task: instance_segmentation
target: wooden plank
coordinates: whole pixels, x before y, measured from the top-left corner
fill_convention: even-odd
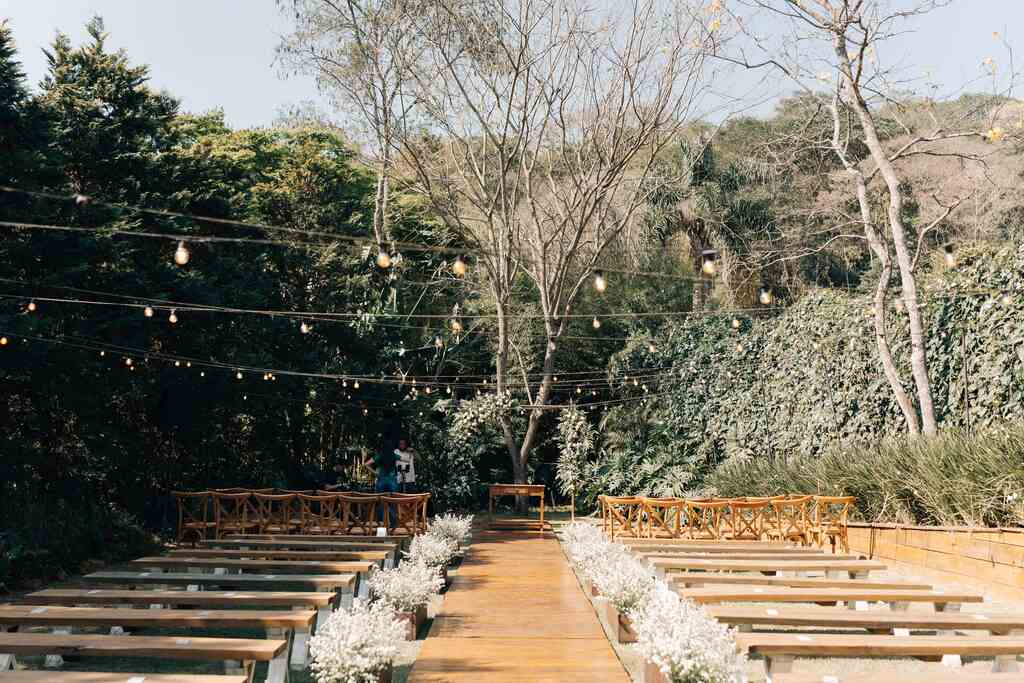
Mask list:
[[[347,542],[359,544],[366,544],[383,545],[396,544],[400,545],[412,539],[409,534],[393,534],[385,536],[352,534],[346,535],[286,534],[226,534],[225,539],[248,540],[276,540],[289,541],[293,540],[304,541],[318,541],[325,540],[331,542]]]
[[[182,557],[145,557],[134,560],[128,564],[141,567],[155,567],[163,569],[178,569],[195,568],[211,570],[217,568],[237,569],[248,572],[275,572],[287,574],[326,574],[367,573],[375,566],[375,562],[365,561],[288,560],[229,559]]]
[[[928,630],[976,630],[1007,633],[1014,630],[1024,630],[1024,615],[986,614],[974,614],[955,612],[859,611],[840,608],[784,608],[711,605],[705,608],[717,620],[733,625],[804,627],[854,628],[872,630],[886,630],[897,628]]]
[[[200,628],[279,628],[294,629],[311,628],[316,618],[316,612],[312,610],[291,611],[239,610],[163,610],[108,608],[93,608],[50,606],[10,606],[0,608],[0,625],[7,625],[99,627],[104,626]]]
[[[732,555],[747,557],[757,556],[766,554],[774,556],[802,556],[835,557],[818,549],[810,548],[769,548],[751,547],[747,548],[728,546],[704,545],[682,546],[641,543],[628,546],[630,550],[638,554],[661,553],[698,554],[702,553],[715,556]]]
[[[155,572],[111,572],[88,573],[83,579],[90,583],[108,583],[128,585],[161,584],[167,585],[236,586],[246,589],[274,589],[284,584],[316,589],[323,588],[339,588],[352,589],[356,579],[356,574],[339,574],[317,575],[291,574],[282,575],[238,574],[226,574],[220,575],[185,573]]]
[[[759,560],[718,560],[698,558],[693,559],[661,558],[649,558],[650,564],[657,569],[669,571],[678,570],[704,569],[710,571],[842,571],[864,572],[885,570],[886,564],[868,560],[830,560],[808,559],[757,561]]]
[[[166,674],[113,672],[71,672],[47,670],[49,671],[11,671],[0,674],[0,678],[6,683],[129,683],[133,680],[146,683],[248,683],[248,677],[243,675],[212,675]]]
[[[277,549],[200,549],[175,549],[167,551],[170,556],[206,558],[217,557],[235,559],[243,559],[248,558],[257,559],[329,561],[363,561],[380,562],[386,559],[390,554],[387,550],[342,551],[329,550],[323,551],[312,551]]]
[[[853,554],[841,554],[833,555],[816,552],[802,553],[704,553],[683,552],[678,550],[666,549],[664,550],[647,550],[635,552],[639,556],[651,558],[664,558],[731,560],[788,561],[809,560],[834,561],[841,560],[862,560],[864,556]]]
[[[851,589],[839,588],[802,588],[780,587],[769,588],[749,587],[726,587],[722,588],[708,588],[678,589],[679,594],[700,603],[746,602],[925,602],[942,604],[971,603],[983,603],[983,596],[978,594],[948,591]]]
[[[813,577],[784,577],[753,574],[699,572],[678,572],[666,574],[666,579],[669,583],[679,586],[695,587],[705,585],[723,584],[785,586],[815,588],[847,588],[913,590],[930,590],[934,587],[930,584],[864,579],[836,579]]]
[[[738,634],[736,638],[738,647],[767,656],[783,654],[823,657],[836,656],[865,657],[920,656],[939,656],[950,654],[977,656],[1011,655],[1024,653],[1024,638],[1008,637],[929,636],[925,635],[910,636],[825,634],[754,633],[750,634]]]
[[[857,674],[837,673],[824,675],[803,673],[789,674],[776,674],[773,678],[773,683],[896,683],[966,683],[1021,683],[1021,673],[1002,673],[957,671],[953,672],[943,672],[931,670],[923,673],[900,671],[896,680],[891,673],[879,674]]]
[[[667,539],[622,537],[616,536],[615,542],[628,546],[643,545],[690,546],[709,546],[717,548],[758,548],[768,550],[773,550],[790,548],[799,549],[804,547],[789,543],[779,542],[740,540],[724,540],[710,541],[706,539]]]
[[[327,592],[298,592],[264,591],[246,592],[224,591],[165,591],[143,590],[69,589],[45,589],[22,597],[20,601],[29,604],[82,604],[101,605],[122,604],[145,605],[155,604],[176,605],[244,607],[260,606],[273,607],[327,607],[335,601],[337,595]]]
[[[223,660],[270,661],[283,652],[288,644],[281,640],[159,636],[125,636],[64,634],[11,633],[0,633],[0,652],[21,656],[44,655],[67,655],[125,657],[161,657],[192,660]]]
[[[379,550],[383,548],[395,553],[399,547],[399,543],[392,541],[385,543],[321,540],[302,540],[236,539],[218,540],[208,539],[199,541],[200,546],[214,548],[240,549],[249,548],[264,549],[269,548],[303,550],[327,549],[340,550]]]

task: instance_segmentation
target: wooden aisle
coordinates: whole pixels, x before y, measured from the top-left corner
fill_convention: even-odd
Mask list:
[[[608,642],[593,608],[579,586],[557,542],[549,532],[541,539],[536,532],[481,531],[465,557],[408,678],[409,683],[478,681],[604,681],[628,683],[629,678]]]

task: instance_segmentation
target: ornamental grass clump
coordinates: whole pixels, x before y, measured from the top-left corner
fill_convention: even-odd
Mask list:
[[[444,583],[436,568],[414,562],[404,562],[397,568],[386,570],[375,570],[369,576],[368,583],[371,596],[399,612],[415,612],[418,608],[426,606],[434,595],[440,592]]]
[[[405,625],[396,618],[395,611],[383,601],[371,604],[356,599],[350,611],[340,609],[332,613],[318,628],[317,635],[309,640],[312,676],[319,683],[376,683],[379,674],[388,668],[399,654],[398,644],[405,639]]]
[[[429,526],[429,533],[436,536],[447,539],[452,542],[457,546],[470,534],[473,520],[473,515],[463,515],[446,514],[436,516]]]
[[[637,639],[637,648],[647,661],[652,662],[671,683],[739,683],[745,680],[746,658],[738,650],[731,630],[710,617],[706,611],[691,601],[683,599],[663,582],[658,581],[656,588],[647,598],[642,607],[629,614]]]
[[[419,564],[425,565],[439,571],[447,567],[454,557],[457,551],[457,547],[450,539],[430,533],[414,537],[408,550],[404,554],[406,561]]]

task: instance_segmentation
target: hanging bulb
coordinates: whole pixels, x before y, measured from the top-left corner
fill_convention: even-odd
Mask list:
[[[354,390],[355,389],[359,389],[360,388],[360,384],[358,380],[356,380],[353,385]]]
[[[343,379],[342,386],[343,384],[343,388],[347,388],[348,384],[347,385],[347,380]]]
[[[1,338],[0,336],[0,346],[4,346],[8,345],[9,341],[7,337],[6,336],[2,336]]]
[[[77,206],[79,207],[88,205],[91,201],[91,199],[89,196],[82,194],[74,194],[73,198]]]
[[[186,265],[190,259],[190,253],[184,241],[180,241],[174,253],[174,261],[177,265],[182,266]]]
[[[581,394],[582,392],[582,391],[581,387],[577,386],[575,391],[576,391],[577,394]]]
[[[467,269],[467,263],[462,255],[458,255],[453,262],[451,267],[454,274],[459,277],[465,276]]]
[[[307,334],[311,331],[311,327],[307,323],[303,321],[300,325],[300,332],[303,334]]]
[[[451,386],[447,386],[446,388],[446,392],[447,394],[451,394],[452,392]]]
[[[192,365],[190,361],[187,361],[186,363],[186,367],[191,368]]]
[[[145,317],[148,318],[152,318],[154,314],[154,309],[150,306],[146,306],[143,312]]]
[[[595,330],[600,328],[601,327],[601,323],[597,317],[595,316],[592,321],[592,326]]]
[[[200,377],[205,377],[205,371],[201,371],[200,373]]]
[[[100,351],[99,355],[102,357],[105,357],[105,351]]]
[[[950,242],[943,246],[945,264],[947,268],[954,268],[956,265],[956,257],[954,244]]]
[[[737,329],[738,330],[741,326],[741,321],[737,318],[733,318],[732,322],[731,324],[733,329]]]
[[[596,397],[597,395],[597,394],[596,390],[592,390],[591,393],[592,396]]]
[[[758,299],[761,304],[765,306],[770,306],[773,302],[774,299],[771,290],[766,286],[764,286],[759,289],[758,295]]]
[[[633,385],[635,386],[639,386],[639,384],[638,379],[634,378],[633,379]]]
[[[436,335],[434,340],[434,344],[435,348],[439,350],[443,349],[444,345],[443,339],[440,335]]]
[[[452,331],[457,334],[461,332],[463,328],[461,322],[457,319],[452,319],[450,324]]]
[[[241,371],[237,371],[236,374],[236,378],[237,380],[241,380],[243,377],[243,375]]]
[[[607,286],[607,281],[602,271],[596,270],[594,273],[594,278],[593,282],[595,290],[599,293],[605,293]]]
[[[656,353],[657,350],[655,345],[653,342],[649,342],[648,349],[649,353]]]
[[[180,367],[181,364],[180,361],[175,361],[175,367]]]
[[[717,252],[714,250],[703,250],[701,257],[701,269],[704,274],[708,276],[714,276],[716,273],[716,266],[715,262],[717,258]]]
[[[427,386],[425,389],[425,393],[428,394],[428,395],[432,393],[432,390],[430,386]]]
[[[392,260],[389,254],[382,244],[378,246],[378,253],[376,259],[376,265],[382,269],[386,269],[390,267],[392,263]]]
[[[131,366],[133,365],[133,361],[132,358],[129,357],[125,359],[125,362],[126,366]]]
[[[35,312],[37,309],[37,305],[33,300],[28,303],[26,307],[27,311],[31,312]]]
[[[178,322],[178,318],[174,309],[171,311],[168,319],[171,324],[175,324]]]

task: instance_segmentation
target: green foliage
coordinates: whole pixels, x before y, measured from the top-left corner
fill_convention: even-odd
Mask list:
[[[588,467],[587,460],[595,446],[595,433],[593,427],[583,412],[575,404],[571,405],[560,411],[557,432],[557,439],[560,451],[556,471],[556,477],[560,492],[566,496],[578,494],[584,485]]]
[[[753,457],[734,461],[720,468],[709,480],[718,493],[725,496],[807,493],[857,496],[857,515],[865,520],[914,524],[986,526],[1014,526],[1024,523],[1024,430],[1017,424],[976,433],[954,428],[934,438],[890,439],[876,445],[832,450],[820,455],[798,455],[769,458]]]

